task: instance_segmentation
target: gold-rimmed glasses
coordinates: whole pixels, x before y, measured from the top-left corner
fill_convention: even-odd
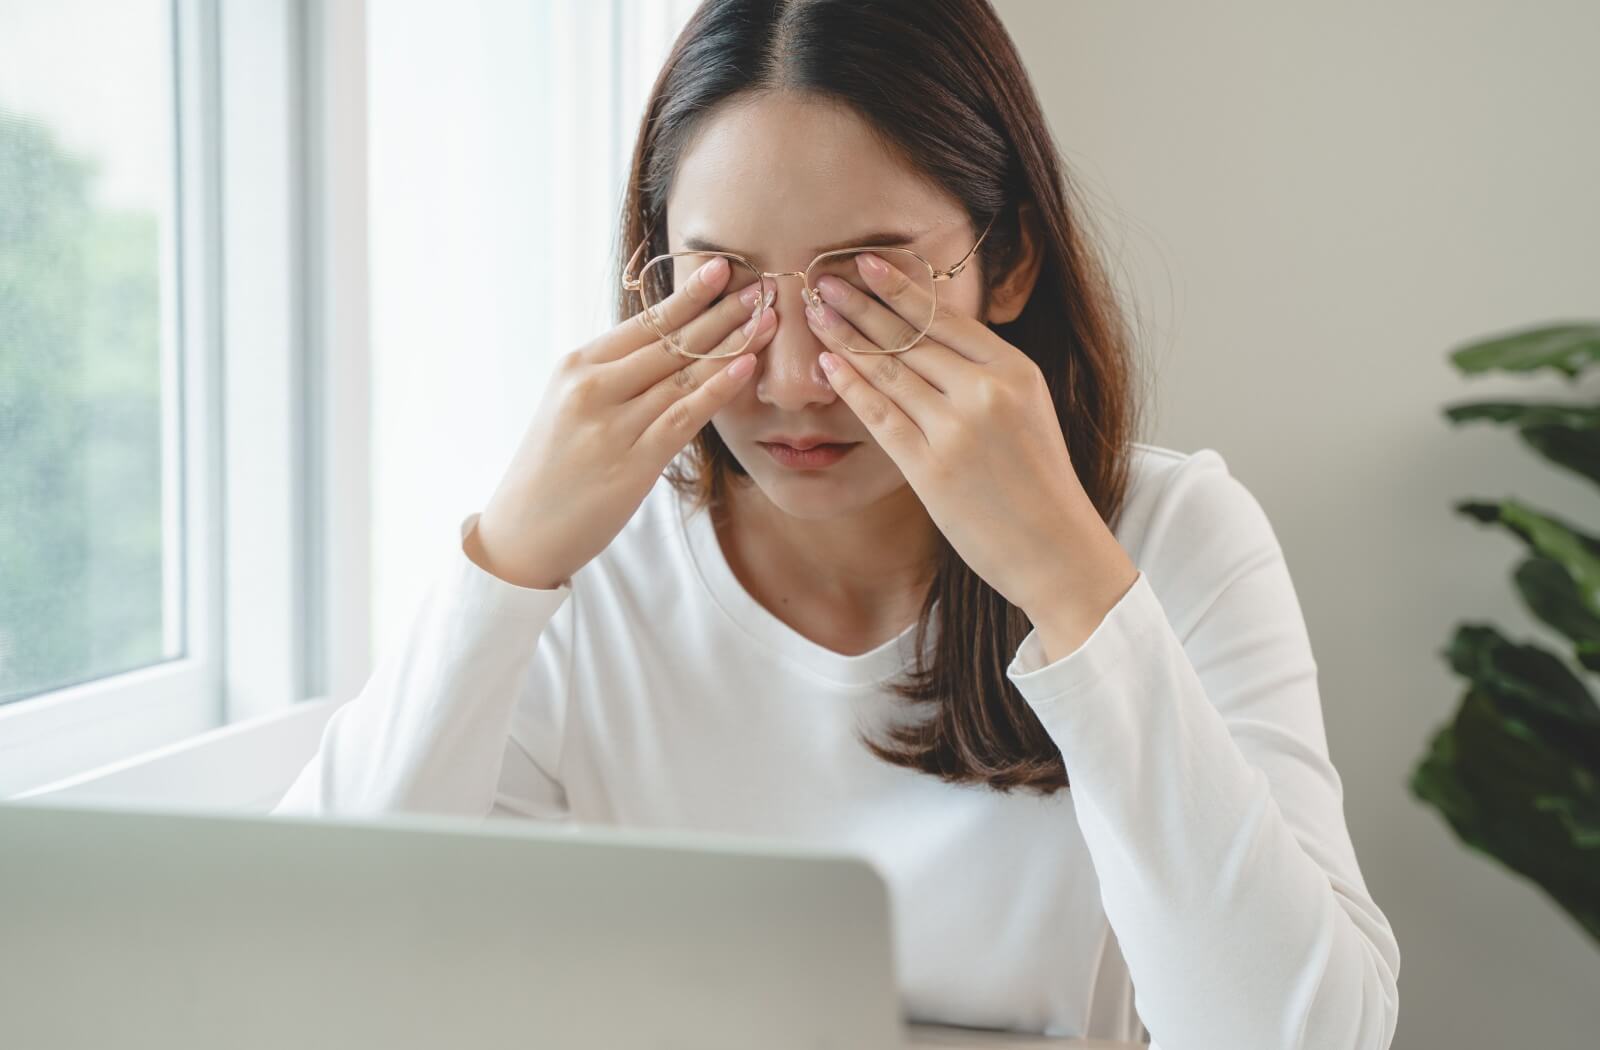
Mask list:
[[[893,311],[906,322],[905,333],[895,347],[839,345],[859,353],[902,353],[918,344],[933,323],[937,300],[937,284],[961,274],[995,222],[992,217],[975,242],[957,263],[946,269],[937,269],[920,254],[905,247],[863,245],[820,253],[804,271],[760,271],[747,258],[734,252],[701,250],[668,253],[651,257],[634,277],[634,269],[649,242],[645,240],[635,250],[623,272],[623,288],[640,293],[645,320],[672,352],[691,358],[718,358],[740,354],[754,338],[753,332],[740,343],[737,339],[707,353],[687,344],[696,337],[687,327],[675,332],[666,331],[658,310],[667,297],[704,264],[718,257],[728,259],[731,274],[718,296],[706,309],[764,279],[798,276],[804,281],[803,298],[815,307],[823,302],[816,283],[827,274],[849,283],[870,297],[877,298],[861,275],[855,259],[864,252],[873,252],[912,281],[924,294],[911,299],[927,305],[912,318]],[[775,293],[763,283],[763,294],[751,312],[758,319],[771,304]],[[707,343],[716,344],[716,336],[700,335]],[[725,349],[737,342],[737,349]]]

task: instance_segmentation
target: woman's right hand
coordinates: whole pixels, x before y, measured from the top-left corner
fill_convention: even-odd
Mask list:
[[[767,308],[746,352],[714,359],[689,358],[672,352],[639,313],[561,358],[535,414],[509,466],[464,542],[466,552],[480,567],[515,585],[543,589],[555,589],[605,548],[630,519],[669,462],[738,391],[755,367],[754,354],[765,347],[777,325],[773,311]],[[764,281],[717,300],[730,275],[728,263],[720,258],[701,267],[655,310],[663,328],[695,352],[729,353],[743,341]]]

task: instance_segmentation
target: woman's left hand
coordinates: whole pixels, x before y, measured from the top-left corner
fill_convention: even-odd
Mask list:
[[[1071,619],[1073,610],[1096,621],[1134,581],[1137,570],[1096,511],[1078,479],[1043,374],[1033,361],[978,319],[938,309],[929,330],[915,346],[899,354],[854,353],[840,344],[880,347],[901,338],[911,317],[927,317],[927,292],[874,254],[857,257],[862,277],[882,303],[837,277],[821,278],[822,313],[807,308],[807,321],[832,352],[820,359],[831,384],[900,469],[937,526],[967,565],[1033,621]],[[884,272],[872,272],[875,259]]]

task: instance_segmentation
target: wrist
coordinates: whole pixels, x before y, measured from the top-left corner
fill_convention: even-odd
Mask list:
[[[1138,580],[1139,570],[1110,530],[1097,516],[1084,528],[1078,529],[1075,537],[1065,541],[1062,549],[1071,552],[1067,558],[1056,558],[1059,571],[1045,575],[1049,582],[1041,589],[1039,599],[1022,609],[1039,634],[1050,663],[1080,647]]]
[[[496,560],[485,546],[479,527],[479,522],[475,522],[462,541],[463,551],[469,559],[481,569],[503,581],[519,587],[541,590],[554,590],[571,581],[568,577],[551,582],[550,574],[512,570]]]

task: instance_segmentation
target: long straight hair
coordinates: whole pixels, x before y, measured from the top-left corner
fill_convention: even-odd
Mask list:
[[[766,91],[794,93],[849,107],[909,162],[964,206],[975,230],[997,218],[978,255],[985,301],[1021,255],[1020,204],[1031,202],[1043,257],[1036,285],[1018,318],[991,329],[1028,355],[1042,370],[1081,484],[1104,521],[1114,524],[1125,500],[1137,409],[1130,335],[1102,263],[1081,227],[1079,206],[1016,48],[987,0],[706,0],[685,25],[655,81],[642,118],[622,204],[618,270],[640,241],[650,240],[647,257],[666,252],[665,202],[684,150],[703,120],[733,97]],[[1024,614],[977,576],[943,540],[916,629],[917,664],[888,686],[919,716],[889,730],[887,742],[861,739],[878,758],[959,784],[983,784],[1006,793],[1020,787],[1046,796],[1070,784],[1060,751],[1004,672],[1032,625]],[[698,508],[722,506],[729,484],[752,482],[710,424],[668,469],[669,481]],[[643,309],[637,292],[622,292],[618,321]]]

